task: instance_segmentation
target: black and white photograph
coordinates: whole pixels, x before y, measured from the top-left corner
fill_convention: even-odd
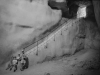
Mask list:
[[[100,0],[0,0],[0,75],[100,75]]]

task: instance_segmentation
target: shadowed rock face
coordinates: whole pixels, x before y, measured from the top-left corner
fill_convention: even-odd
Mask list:
[[[99,28],[100,30],[100,1],[93,1],[95,0],[91,1],[93,2],[94,9],[95,17]]]
[[[71,13],[69,11],[71,11],[71,10],[77,10],[75,8],[72,9],[72,8],[70,10],[68,9],[67,1],[66,0],[49,0],[48,4],[53,9],[61,10],[62,11],[62,17],[65,17],[65,18],[72,18],[72,16]],[[75,7],[74,5],[73,7]],[[76,6],[78,6],[76,5]]]
[[[73,3],[73,4],[77,4],[80,5],[80,4],[84,4],[88,6],[87,8],[89,8],[89,10],[88,11],[89,13],[88,14],[89,17],[93,18],[94,16],[93,14],[95,14],[95,19],[96,19],[100,31],[100,1],[99,0],[74,0],[74,1],[73,0],[67,0],[68,1],[68,5],[71,5]],[[93,4],[93,5],[90,5],[90,4]],[[92,8],[92,11],[91,11]],[[75,2],[74,2],[75,1]]]
[[[56,24],[60,20],[61,16],[61,11],[59,10],[53,10],[46,4],[48,4],[47,0],[40,0],[32,1],[31,3],[27,0],[0,0],[0,65],[4,63],[6,59],[6,62],[13,53],[18,51],[18,49],[22,49],[21,48],[24,43],[26,44],[33,40],[34,38],[35,37],[40,35],[41,33],[42,32],[48,28]],[[45,26],[45,28],[42,27]],[[36,31],[38,32],[35,32]]]

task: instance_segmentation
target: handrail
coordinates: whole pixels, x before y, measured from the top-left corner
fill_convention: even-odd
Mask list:
[[[28,51],[35,47],[43,42],[43,38],[44,39],[50,35],[51,33],[55,32],[55,31],[63,26],[63,24],[67,22],[67,20],[66,20],[62,23],[61,24],[62,19],[58,24],[61,26],[58,26],[55,28],[48,34],[35,42],[31,44],[24,48],[27,52]],[[27,50],[26,49],[34,45],[36,44],[37,45]],[[37,43],[40,41],[42,40],[42,42],[41,43]]]

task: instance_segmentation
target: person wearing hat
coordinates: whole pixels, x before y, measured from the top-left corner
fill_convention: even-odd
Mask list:
[[[14,72],[17,70],[18,60],[17,61],[16,56],[14,56],[12,62],[14,70]]]

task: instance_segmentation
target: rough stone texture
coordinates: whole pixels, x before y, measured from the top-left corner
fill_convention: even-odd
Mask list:
[[[1,0],[0,5],[4,7],[0,7],[0,32],[1,30],[0,37],[0,42],[3,42],[1,43],[0,44],[0,62],[5,59],[9,59],[8,58],[18,47],[24,43],[31,42],[34,36],[38,36],[39,34],[47,29],[51,26],[55,24],[60,20],[61,16],[61,11],[59,10],[52,10],[47,4],[47,0],[43,0],[39,2],[38,2],[39,0],[36,2],[31,3],[31,6],[29,3],[25,2],[23,3],[23,0],[22,1],[19,5],[19,7],[16,7],[19,4],[14,3],[15,0]],[[49,57],[60,56],[66,53],[69,54],[73,54],[77,51],[79,51],[82,49],[86,48],[86,49],[90,48],[95,49],[99,49],[100,45],[99,47],[100,40],[99,38],[100,36],[98,30],[94,25],[97,25],[91,22],[83,20],[78,20],[80,21],[72,22],[72,24],[69,24],[65,31],[62,31],[63,34],[61,35],[59,31],[56,36],[55,36],[46,43],[44,44],[46,45],[45,49],[41,47],[44,47],[44,45],[40,47],[39,46],[39,50],[42,49],[44,50],[39,51],[39,56],[35,57],[37,56],[34,55],[34,59],[42,61],[42,59],[46,59],[45,58],[48,54]],[[96,19],[99,26],[100,22],[99,16],[99,11],[98,13],[99,7],[99,2],[95,1],[93,2],[94,6],[94,9],[96,17]],[[27,29],[21,28],[21,24],[23,27],[23,23],[25,26],[29,25],[29,27],[31,26],[34,28],[29,28]],[[30,7],[33,6],[34,6],[35,12],[30,9],[34,9]],[[5,23],[3,23],[4,21],[5,20],[8,22]],[[34,32],[34,29],[38,29],[36,30]],[[29,15],[30,16],[25,16],[25,15]],[[14,23],[11,22],[12,21],[14,21]],[[14,7],[11,6],[15,5],[14,6]],[[37,8],[37,9],[35,8],[36,6]],[[15,11],[13,11],[14,8]],[[19,12],[17,12],[18,9]],[[27,9],[28,11],[28,12],[26,11]],[[32,20],[33,18],[34,20],[34,21]],[[29,17],[32,16],[31,18]],[[10,22],[8,23],[9,20]],[[33,52],[31,53],[34,54]],[[17,25],[16,23],[17,21]],[[19,0],[16,0],[17,1]],[[19,8],[20,7],[22,8]],[[98,7],[98,10],[97,9]],[[6,10],[3,10],[4,9]],[[15,9],[16,8],[16,10]]]
[[[100,30],[100,1],[94,0],[92,1],[93,3],[95,15],[96,20],[99,28]]]
[[[0,0],[0,64],[5,62],[2,61],[8,59],[8,57],[9,57],[15,52],[16,52],[22,48],[23,44],[29,44],[30,41],[33,41],[36,36],[38,36],[44,31],[57,23],[58,23],[61,18],[61,10],[53,10],[46,4],[48,4],[48,0],[36,0],[31,3],[30,4],[29,0]]]
[[[88,49],[99,50],[100,48],[100,34],[97,27],[96,26],[95,27],[96,23],[89,20],[82,19],[78,19],[76,20],[72,20],[67,22],[64,27],[60,28],[58,32],[57,30],[56,33],[53,33],[49,36],[48,37],[43,43],[38,45],[39,46],[32,49],[27,53],[32,63],[33,60],[34,62],[34,63],[47,61],[52,60],[52,58],[63,56],[64,54],[71,55],[72,55],[82,50]],[[35,52],[37,52],[37,47],[38,49],[38,56],[35,55]],[[32,57],[34,58],[31,58]]]

